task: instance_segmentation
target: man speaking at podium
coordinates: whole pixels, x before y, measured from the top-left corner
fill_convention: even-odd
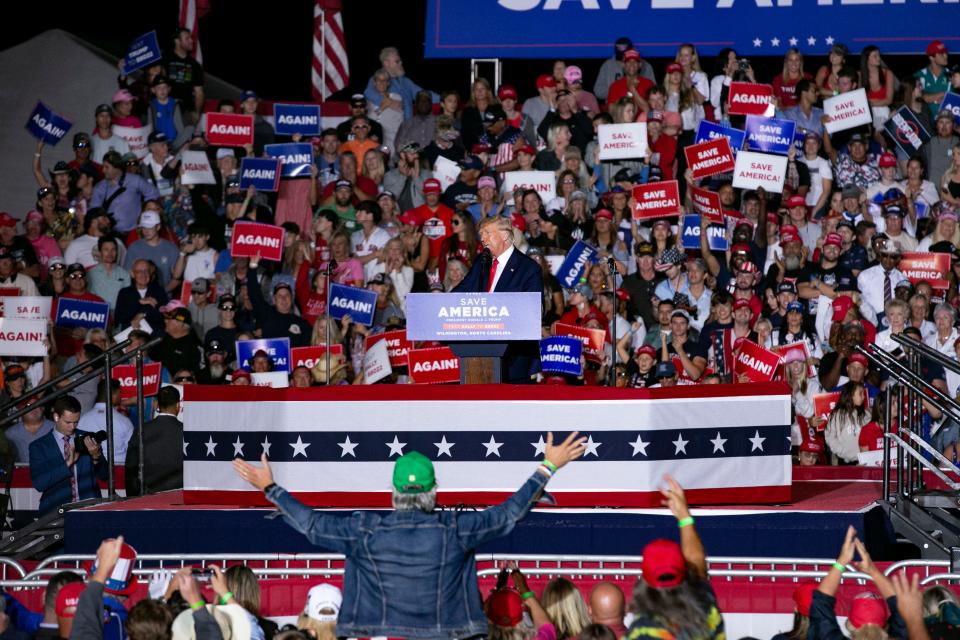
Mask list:
[[[513,243],[513,227],[509,217],[496,216],[484,218],[480,223],[479,237],[484,249],[482,254],[473,264],[469,272],[453,291],[458,293],[509,292],[534,292],[542,295],[543,279],[541,267],[533,260],[516,249]],[[532,376],[539,372],[539,344],[535,341],[517,341],[510,343],[504,356],[507,383],[516,384],[530,383]]]

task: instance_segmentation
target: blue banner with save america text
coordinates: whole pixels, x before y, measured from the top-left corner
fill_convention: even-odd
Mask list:
[[[790,47],[796,47],[805,55],[825,55],[833,43],[844,43],[857,53],[867,44],[878,44],[885,54],[922,54],[933,37],[941,39],[951,51],[960,47],[960,32],[945,25],[955,24],[959,8],[955,0],[928,0],[921,2],[898,0],[657,0],[488,0],[481,2],[427,0],[425,56],[449,58],[528,58],[613,57],[613,42],[620,37],[630,37],[643,57],[675,57],[679,43],[694,43],[702,60],[726,47],[734,48],[740,56],[783,56]],[[495,28],[465,28],[474,25],[495,25]],[[921,59],[917,68],[926,64],[926,58]]]

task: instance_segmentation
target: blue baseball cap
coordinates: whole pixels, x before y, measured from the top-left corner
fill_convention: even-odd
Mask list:
[[[803,306],[800,302],[794,301],[787,304],[786,308],[786,312],[788,313],[793,311],[801,313],[803,312]]]

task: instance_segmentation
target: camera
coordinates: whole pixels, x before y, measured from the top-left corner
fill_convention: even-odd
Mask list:
[[[102,444],[107,438],[107,434],[105,430],[101,430],[93,433],[88,433],[76,434],[74,437],[74,450],[81,456],[87,456],[91,454],[84,443],[84,439],[89,437],[94,439],[98,445]]]
[[[214,572],[212,568],[207,567],[199,568],[195,567],[191,569],[191,575],[198,581],[202,582],[209,581]]]
[[[743,59],[738,59],[737,63],[738,65],[738,69],[742,72],[746,72],[750,67],[750,61],[745,58],[741,58]]]

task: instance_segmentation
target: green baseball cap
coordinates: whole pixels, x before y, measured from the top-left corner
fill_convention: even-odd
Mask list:
[[[424,455],[414,450],[396,460],[393,476],[393,485],[398,492],[407,494],[427,492],[436,486],[434,468],[431,461]]]

